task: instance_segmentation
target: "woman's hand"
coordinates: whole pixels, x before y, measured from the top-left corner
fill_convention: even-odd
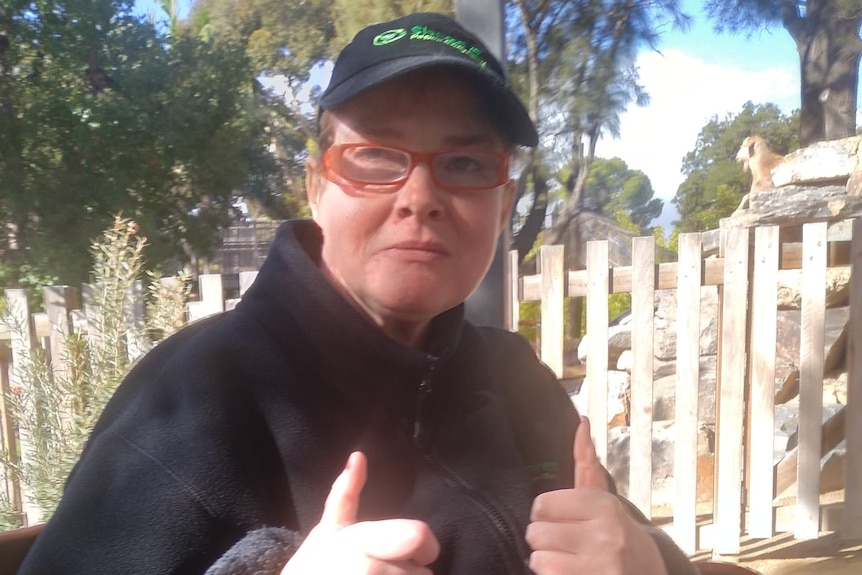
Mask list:
[[[606,473],[598,459],[590,435],[589,419],[582,417],[574,439],[575,472],[574,488],[544,493],[535,498],[526,535],[527,542],[533,550],[530,559],[530,568],[538,575],[566,575],[600,573],[604,575],[668,575],[654,538],[627,511],[624,503],[615,495],[610,493]]]
[[[332,485],[320,520],[282,571],[281,575],[425,575],[432,575],[429,566],[439,555],[439,543],[427,524],[421,521],[404,519],[356,522],[361,492],[367,477],[367,460],[362,452],[355,452],[350,455],[345,468]]]

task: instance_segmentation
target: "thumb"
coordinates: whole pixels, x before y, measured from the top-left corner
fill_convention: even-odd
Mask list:
[[[610,491],[606,473],[598,458],[591,436],[589,419],[585,416],[581,416],[579,425],[576,430],[573,449],[575,467],[574,488],[581,488],[586,487],[606,491]]]
[[[336,529],[340,529],[356,522],[357,518],[361,492],[364,486],[367,475],[367,459],[363,453],[357,451],[350,454],[344,469],[332,484],[330,492],[325,502],[319,525],[324,525]]]

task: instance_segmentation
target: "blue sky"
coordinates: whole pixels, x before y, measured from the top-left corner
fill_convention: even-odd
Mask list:
[[[786,114],[799,107],[799,80],[798,57],[794,43],[783,28],[761,32],[752,37],[717,35],[699,12],[700,0],[683,0],[684,10],[696,18],[689,32],[665,31],[660,41],[660,53],[646,51],[640,55],[638,62],[641,79],[651,97],[650,106],[643,108],[632,108],[623,115],[620,139],[603,139],[596,148],[600,157],[621,157],[631,168],[641,170],[649,176],[657,196],[665,200],[665,212],[657,222],[666,226],[677,217],[670,202],[683,178],[680,172],[683,156],[694,148],[699,130],[714,116],[722,117],[739,112],[746,101],[757,103],[775,102]],[[138,0],[138,11],[162,14],[153,0]],[[181,15],[187,12],[191,0],[180,0]]]

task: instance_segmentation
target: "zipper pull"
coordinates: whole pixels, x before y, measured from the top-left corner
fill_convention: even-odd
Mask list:
[[[419,384],[417,392],[413,438],[416,445],[424,451],[430,444],[430,437],[427,426],[424,422],[426,399],[432,391],[432,378],[437,362],[439,358],[429,354],[426,371]]]

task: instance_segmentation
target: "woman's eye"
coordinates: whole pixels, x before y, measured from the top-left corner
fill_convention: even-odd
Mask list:
[[[478,159],[472,156],[466,155],[460,155],[456,156],[453,156],[447,159],[445,166],[448,169],[456,171],[472,171],[482,169],[482,164]]]

